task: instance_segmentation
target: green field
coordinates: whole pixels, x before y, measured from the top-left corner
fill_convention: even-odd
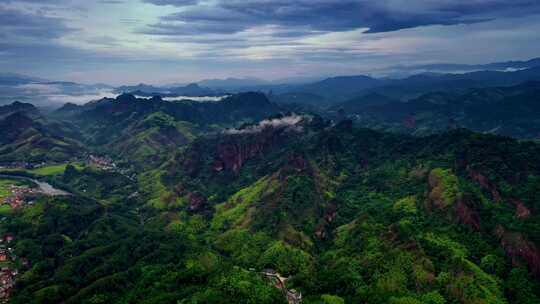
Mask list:
[[[46,176],[63,174],[68,163],[64,164],[53,165],[47,166],[36,169],[28,170],[30,173],[41,176]],[[77,169],[82,169],[82,168],[81,164],[77,163],[73,163],[75,164],[71,164]]]
[[[11,214],[12,210],[11,206],[10,206],[6,204],[1,204],[0,207],[0,216],[3,216]],[[1,200],[3,200],[4,199],[0,199]]]
[[[12,185],[19,185],[20,183],[21,182],[16,180],[10,179],[0,179],[0,202],[3,202],[4,198],[10,195],[9,186]]]

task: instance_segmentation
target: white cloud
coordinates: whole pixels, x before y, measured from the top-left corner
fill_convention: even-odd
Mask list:
[[[30,84],[25,84],[17,86],[16,88],[24,90],[25,93],[30,94],[38,94],[45,95],[50,94],[57,93],[61,92],[60,88],[56,85],[51,84],[33,83],[28,83]]]
[[[97,90],[93,92],[89,92],[84,94],[73,95],[63,94],[55,94],[47,95],[46,97],[49,102],[56,105],[59,105],[67,103],[82,104],[92,101],[98,100],[104,98],[113,98],[117,96],[112,90],[104,89],[100,89],[102,90]]]
[[[285,128],[291,131],[300,132],[304,129],[298,124],[303,120],[303,116],[293,114],[293,115],[282,117],[284,118],[279,118],[263,120],[256,125],[249,126],[245,128],[241,129],[228,129],[223,132],[226,134],[232,134],[230,135],[239,134],[250,134],[257,133],[269,128]]]

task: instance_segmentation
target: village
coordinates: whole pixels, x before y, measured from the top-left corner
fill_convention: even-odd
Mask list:
[[[9,185],[10,195],[0,202],[0,204],[7,204],[13,209],[17,209],[21,207],[25,204],[33,204],[33,198],[37,195],[41,193],[38,188],[33,188],[26,186]]]
[[[114,171],[118,170],[116,165],[110,157],[104,156],[89,155],[87,159],[87,165],[96,167],[102,170],[109,171]]]

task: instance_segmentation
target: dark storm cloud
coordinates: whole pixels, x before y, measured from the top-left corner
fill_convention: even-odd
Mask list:
[[[65,0],[4,0],[4,3],[25,3],[44,4],[56,4],[61,3],[67,1]]]
[[[74,30],[64,25],[61,19],[49,17],[37,14],[32,14],[17,10],[6,8],[0,6],[0,27],[2,30],[0,36],[4,42],[14,42],[29,39],[33,40],[40,39],[51,39],[58,38]]]
[[[377,1],[355,0],[251,0],[218,0],[214,5],[204,4],[186,7],[183,11],[162,17],[162,22],[151,26],[146,32],[151,34],[184,35],[207,33],[232,33],[263,25],[272,25],[302,28],[301,32],[317,31],[330,32],[369,28],[369,33],[385,32],[430,25],[449,25],[481,22],[513,14],[531,14],[540,12],[540,2],[536,0],[516,0],[512,1],[492,0],[459,0],[451,1],[447,0],[433,1],[415,0],[403,1],[397,0]],[[184,6],[197,1],[149,0],[144,0],[154,4]],[[298,32],[295,36],[301,36]]]
[[[153,4],[158,5],[169,5],[176,6],[180,7],[185,6],[196,4],[198,3],[198,0],[143,0],[144,2]]]

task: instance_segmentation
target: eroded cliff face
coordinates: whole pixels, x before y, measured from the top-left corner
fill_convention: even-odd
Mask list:
[[[473,194],[462,193],[457,182],[457,177],[449,170],[439,169],[435,169],[430,172],[428,179],[429,187],[428,200],[431,206],[437,210],[444,211],[462,224],[467,226],[476,231],[480,231],[482,227],[480,214],[475,206],[475,198]],[[529,271],[540,279],[540,251],[538,247],[535,243],[528,239],[527,235],[520,232],[509,231],[499,224],[494,232],[498,239],[501,247],[507,256],[511,259],[514,266],[524,265],[528,267]],[[478,171],[468,169],[469,178],[483,189],[490,193],[496,202],[506,202],[516,207],[514,217],[519,220],[527,219],[531,214],[531,212],[521,199],[515,198],[504,198],[500,193],[495,184]]]
[[[476,231],[480,231],[480,217],[478,213],[474,208],[474,198],[470,195],[462,193],[460,189],[457,176],[453,174],[451,170],[438,168],[431,170],[428,176],[428,181],[430,189],[428,197],[432,205],[437,209],[449,212],[456,219],[461,223],[470,227]]]
[[[459,199],[456,205],[454,210],[457,217],[461,223],[470,227],[476,231],[480,231],[480,217],[477,211],[471,206],[470,197],[466,196],[460,199]]]
[[[524,203],[519,199],[513,198],[509,200],[512,204],[516,206],[515,217],[518,219],[523,220],[529,217],[530,217],[531,213],[530,209],[526,207]]]
[[[428,177],[428,181],[430,188],[429,198],[435,207],[442,210],[448,209],[454,206],[456,202],[460,199],[461,195],[458,186],[458,181],[457,176],[454,175],[450,169],[437,168],[430,171]]]
[[[207,198],[205,197],[201,194],[197,192],[189,192],[187,195],[188,206],[187,207],[188,211],[195,212],[197,212],[201,210],[206,207],[207,202]]]
[[[297,132],[289,129],[268,127],[258,132],[245,135],[243,134],[228,135],[217,145],[216,157],[212,166],[214,171],[219,172],[225,170],[230,170],[236,174],[242,168],[246,161],[256,157],[263,157],[267,151],[276,148],[287,143]]]
[[[478,171],[470,168],[466,168],[470,178],[475,182],[482,188],[490,193],[492,197],[495,202],[501,202],[505,201],[515,207],[515,215],[514,215],[516,219],[523,220],[531,216],[531,211],[520,198],[512,197],[506,197],[501,194],[497,187],[495,183],[491,182],[487,177]]]
[[[491,182],[488,178],[478,171],[467,167],[467,171],[471,180],[472,180],[478,184],[484,189],[490,192],[493,198],[496,202],[500,202],[502,201],[502,197],[495,184]]]
[[[521,233],[508,231],[501,226],[497,226],[495,233],[500,241],[501,246],[505,252],[512,260],[513,265],[523,265],[523,262],[528,267],[530,272],[534,274],[538,278],[540,278],[540,251],[536,245],[530,241]]]

